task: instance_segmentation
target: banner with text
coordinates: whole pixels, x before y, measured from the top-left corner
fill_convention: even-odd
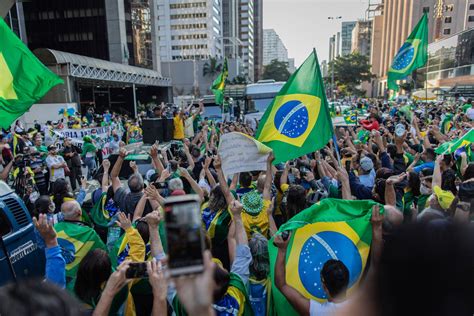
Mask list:
[[[263,170],[266,170],[266,163],[269,152],[270,153],[271,149],[246,134],[235,132],[222,135],[221,138],[218,149],[218,154],[220,155],[222,163],[222,169],[226,177],[233,174],[243,172]]]

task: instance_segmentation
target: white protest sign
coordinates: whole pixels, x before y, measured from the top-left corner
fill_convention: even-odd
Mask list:
[[[225,176],[231,175],[236,173],[262,170],[266,170],[266,163],[268,155],[271,149],[249,136],[238,132],[233,132],[222,135],[218,149],[218,154],[220,155],[222,164],[222,169]]]

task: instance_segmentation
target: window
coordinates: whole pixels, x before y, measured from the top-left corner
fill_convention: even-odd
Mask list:
[[[2,237],[10,233],[11,231],[11,224],[10,222],[6,216],[3,210],[0,210],[0,236]]]
[[[444,30],[443,34],[446,35],[452,34],[451,33],[451,29],[444,29]]]
[[[469,9],[470,10],[474,10],[474,4],[470,4]]]
[[[423,13],[429,13],[430,9],[430,7],[423,7]]]
[[[448,5],[445,6],[445,11],[448,12],[453,12],[454,8],[454,5],[452,4]]]
[[[452,22],[452,17],[445,17],[444,23],[448,24]]]
[[[468,21],[469,22],[474,22],[474,16],[469,16]]]

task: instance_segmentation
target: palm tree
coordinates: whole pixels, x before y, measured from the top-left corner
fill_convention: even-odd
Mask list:
[[[222,68],[222,64],[218,64],[218,62],[216,58],[212,57],[211,56],[208,62],[207,60],[203,67],[203,75],[204,77],[208,76],[210,77],[214,77],[221,72]]]

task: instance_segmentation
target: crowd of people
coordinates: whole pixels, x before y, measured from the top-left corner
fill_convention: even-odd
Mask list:
[[[275,164],[273,152],[268,155],[266,171],[250,171],[225,177],[217,148],[222,134],[239,132],[255,137],[255,128],[239,120],[214,122],[203,117],[203,104],[172,110],[174,125],[173,138],[181,143],[171,151],[155,142],[148,153],[154,167],[141,175],[135,162],[127,160],[126,136],[111,135],[117,143],[115,151],[118,155],[114,164],[100,156],[100,149],[93,137],[85,138],[80,149],[67,137],[61,144],[43,145],[45,135],[54,126],[51,122],[27,132],[19,123],[2,137],[2,180],[9,182],[25,202],[33,219],[39,242],[45,250],[46,263],[44,280],[23,280],[0,288],[0,309],[0,315],[54,314],[66,315],[272,315],[272,287],[278,289],[300,315],[400,315],[404,314],[465,315],[474,313],[474,238],[471,222],[474,209],[474,145],[468,140],[451,153],[436,149],[473,131],[474,123],[474,102],[398,104],[372,100],[363,105],[353,101],[353,111],[365,107],[368,116],[354,125],[335,128],[336,137],[324,148],[291,161]],[[372,241],[369,260],[357,289],[348,293],[350,273],[342,261],[332,259],[324,263],[320,273],[327,302],[321,303],[310,299],[287,283],[285,262],[292,231],[279,232],[279,227],[309,207],[327,198],[350,200],[372,200],[377,202],[368,219],[372,225]],[[169,278],[167,272],[167,252],[172,246],[165,238],[164,208],[166,197],[195,194],[200,197],[202,228],[205,235],[204,273],[193,276]],[[71,118],[67,126],[91,127],[111,123],[121,125],[124,131],[140,128],[140,121],[128,121],[125,117],[107,112],[102,115],[99,123],[91,110],[83,118]],[[136,279],[125,278],[131,263],[147,261],[148,278]],[[274,268],[271,272],[268,246],[271,241],[278,249]],[[125,163],[134,171],[127,179],[119,179]],[[164,108],[159,106],[145,116],[164,117]],[[86,202],[86,195],[93,181],[100,183]],[[87,177],[81,177],[84,164],[88,171]]]

